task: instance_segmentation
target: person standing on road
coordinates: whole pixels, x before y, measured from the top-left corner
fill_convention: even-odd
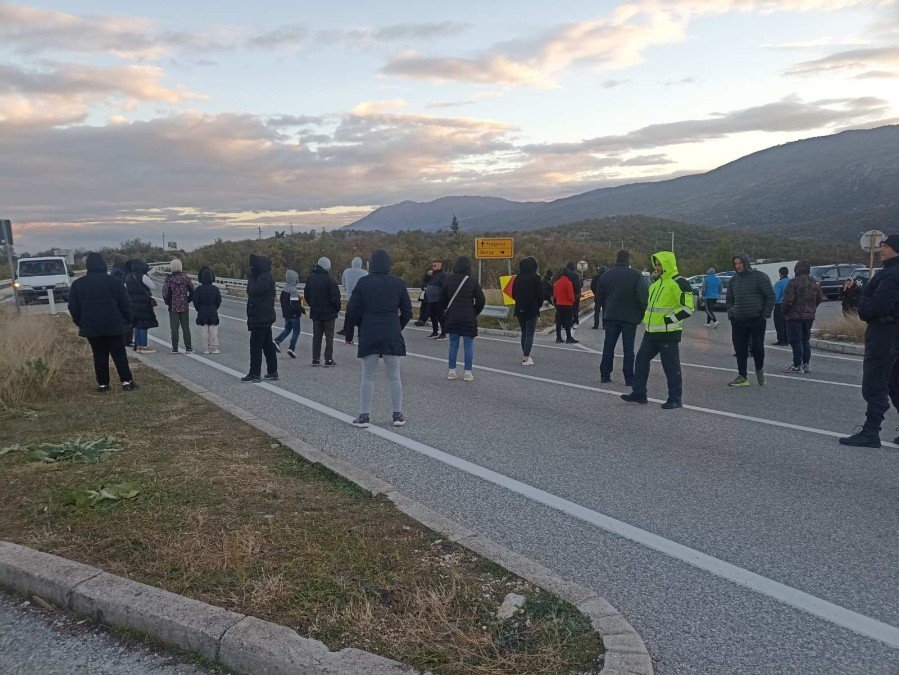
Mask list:
[[[463,343],[464,355],[464,369],[463,380],[469,382],[474,380],[473,372],[474,340],[478,333],[477,317],[482,311],[486,303],[483,291],[478,283],[471,276],[471,263],[468,257],[460,256],[454,264],[451,274],[447,276],[441,292],[441,307],[444,312],[446,329],[449,336],[448,362],[449,368],[448,380],[457,380],[457,361],[460,339]]]
[[[556,309],[556,317],[555,321],[556,331],[556,343],[563,343],[561,334],[563,327],[567,336],[565,342],[572,345],[579,342],[572,337],[572,315],[575,305],[575,297],[574,288],[571,279],[566,273],[559,274],[553,287],[553,303]]]
[[[751,346],[758,385],[763,386],[765,382],[764,368],[765,348],[765,339],[767,319],[771,317],[775,302],[775,296],[770,279],[765,273],[752,269],[747,254],[739,254],[732,259],[736,274],[730,278],[726,295],[727,313],[732,325],[732,340],[737,360],[738,376],[728,384],[733,387],[741,387],[750,385],[747,375],[748,355]]]
[[[793,354],[793,365],[787,368],[785,372],[796,373],[809,373],[811,352],[810,341],[811,331],[818,305],[825,299],[820,284],[810,277],[810,263],[806,260],[801,260],[796,263],[794,270],[794,278],[787,283],[783,298],[783,316],[786,323],[786,330]]]
[[[126,278],[129,271],[129,262],[125,255],[119,254],[114,254],[112,258],[112,265],[109,269],[109,275],[126,286]],[[134,341],[135,328],[131,325],[125,335],[126,347],[134,347],[135,351],[140,351]],[[155,283],[152,287],[155,288]]]
[[[287,353],[290,358],[295,359],[296,355],[295,351],[298,338],[301,331],[301,316],[306,313],[300,301],[298,285],[299,276],[294,270],[287,270],[285,274],[285,284],[279,295],[279,301],[285,323],[284,329],[274,340],[275,350],[280,353],[280,344],[290,335],[290,341]]]
[[[594,312],[592,329],[596,330],[600,328],[600,323],[602,311],[602,306],[596,302],[596,297],[601,279],[608,269],[604,266],[600,265],[597,269],[597,272],[591,280],[590,289],[594,296]]]
[[[574,304],[572,308],[572,314],[570,324],[573,328],[579,325],[579,311],[582,289],[583,291],[583,279],[581,275],[577,270],[574,262],[569,261],[566,265],[564,272],[569,278],[572,284],[574,296]]]
[[[700,293],[703,299],[707,318],[706,326],[710,325],[717,330],[718,322],[714,310],[719,299],[722,285],[722,281],[716,274],[715,268],[709,268],[700,288]]]
[[[858,308],[858,317],[868,324],[865,336],[865,350],[863,361],[862,395],[867,404],[866,419],[860,431],[850,436],[838,439],[840,443],[847,446],[881,448],[880,433],[885,414],[890,409],[890,401],[899,411],[899,234],[890,234],[882,241],[880,255],[883,267],[868,283],[864,289]]]
[[[522,366],[533,366],[534,362],[531,356],[535,334],[540,315],[540,311],[545,300],[545,292],[543,286],[543,281],[538,273],[538,261],[533,257],[529,256],[519,262],[519,271],[514,280],[511,294],[515,301],[514,314],[518,321],[520,327],[522,352]]]
[[[92,349],[95,373],[99,392],[108,393],[110,384],[109,359],[111,355],[124,390],[129,391],[137,388],[129,367],[125,342],[125,334],[131,323],[131,309],[129,295],[121,280],[108,275],[106,264],[101,254],[92,251],[86,258],[86,275],[73,281],[69,295],[68,310],[74,323],[78,326],[80,336],[87,339]]]
[[[125,264],[124,284],[128,294],[131,307],[131,318],[133,333],[133,343],[135,351],[143,353],[152,353],[156,351],[148,346],[148,330],[159,326],[154,309],[157,304],[151,293],[156,288],[156,284],[149,276],[149,267],[145,260],[139,259],[134,259]]]
[[[353,291],[358,280],[367,275],[368,271],[362,268],[363,260],[359,257],[354,257],[351,263],[351,267],[344,270],[342,276],[342,282],[347,300],[351,297]],[[352,344],[354,336],[352,332],[352,328],[348,323],[345,315],[343,328],[336,333],[345,338],[347,343]],[[351,331],[347,338],[347,330]]]
[[[173,354],[179,353],[179,326],[183,334],[185,350],[188,354],[192,353],[192,340],[189,319],[189,310],[193,295],[194,288],[190,279],[183,271],[183,263],[178,259],[173,259],[170,264],[171,273],[166,277],[162,291],[163,300],[169,309],[169,313],[172,349]]]
[[[621,396],[622,401],[643,404],[648,403],[647,388],[651,360],[659,353],[667,381],[668,397],[661,407],[665,409],[682,408],[682,375],[679,357],[679,345],[683,330],[683,323],[694,312],[694,301],[692,288],[687,280],[679,274],[674,253],[662,250],[651,257],[657,280],[648,288],[648,302],[643,321],[645,332],[636,360],[632,392]]]
[[[322,339],[323,335],[325,339],[325,367],[337,366],[333,356],[333,346],[335,322],[341,307],[340,291],[336,282],[330,277],[331,261],[326,257],[321,257],[308,277],[304,289],[304,297],[309,309],[309,314],[313,324],[313,355],[312,366],[320,366]]]
[[[630,266],[630,256],[628,250],[620,250],[617,255],[615,265],[604,274],[596,293],[596,304],[603,309],[605,335],[602,359],[600,365],[601,382],[610,384],[614,361],[614,354],[620,335],[623,349],[623,372],[626,386],[632,386],[634,381],[634,351],[636,328],[643,319],[648,303],[648,289],[641,273]]]
[[[429,312],[432,324],[432,333],[428,336],[432,339],[441,340],[447,339],[445,323],[445,317],[440,299],[442,290],[447,276],[444,270],[442,261],[437,260],[433,262],[432,269],[432,274],[428,282],[426,290],[426,296],[429,306]]]
[[[859,302],[862,294],[862,289],[860,281],[849,277],[840,289],[839,295],[841,302],[842,311],[845,316],[849,316],[853,314],[857,314]]]
[[[420,285],[421,292],[419,296],[420,309],[419,310],[419,317],[414,323],[415,326],[425,326],[430,318],[429,307],[429,303],[427,299],[426,290],[434,271],[432,263],[427,269]]]
[[[276,320],[274,305],[276,287],[270,259],[260,254],[250,254],[250,272],[247,283],[247,326],[250,333],[250,372],[241,380],[244,382],[257,383],[261,381],[262,358],[264,353],[266,364],[266,380],[278,381],[277,355],[272,338],[272,326]]]
[[[547,270],[543,278],[542,285],[543,283],[544,302],[552,306],[554,302],[554,279],[552,270]]]
[[[197,313],[196,323],[201,329],[201,340],[203,344],[204,354],[220,354],[218,328],[220,321],[218,313],[222,300],[219,288],[215,286],[215,276],[211,268],[203,267],[198,274],[199,286],[195,291],[193,303]]]
[[[789,280],[789,271],[787,267],[781,267],[779,270],[779,280],[774,284],[775,302],[773,315],[776,334],[776,339],[775,346],[785,346],[790,343],[783,306],[785,293]]]
[[[384,250],[377,250],[372,255],[369,275],[359,280],[347,308],[347,312],[351,325],[359,328],[358,353],[363,368],[361,385],[359,415],[352,421],[353,427],[369,428],[374,388],[374,378],[381,358],[385,364],[393,413],[392,420],[393,426],[398,427],[407,424],[403,411],[403,394],[399,363],[406,352],[402,331],[412,317],[412,307],[405,281],[389,273],[392,262],[390,255]]]

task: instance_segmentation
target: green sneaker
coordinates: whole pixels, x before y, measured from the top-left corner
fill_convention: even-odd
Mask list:
[[[741,376],[739,376],[730,382],[728,386],[735,387],[747,387],[752,385],[749,380]]]

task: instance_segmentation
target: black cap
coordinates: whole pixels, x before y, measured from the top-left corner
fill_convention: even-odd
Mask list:
[[[882,240],[881,245],[882,246],[886,245],[893,249],[894,251],[899,252],[899,234],[889,234]]]

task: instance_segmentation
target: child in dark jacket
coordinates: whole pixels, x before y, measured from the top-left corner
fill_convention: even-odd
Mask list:
[[[210,267],[203,267],[200,271],[198,277],[200,284],[193,294],[193,304],[197,312],[196,324],[201,327],[201,339],[203,343],[204,354],[220,354],[218,334],[219,317],[218,313],[222,300],[220,290],[214,285],[215,277]]]

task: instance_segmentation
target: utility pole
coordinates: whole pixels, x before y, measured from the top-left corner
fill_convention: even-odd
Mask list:
[[[292,222],[290,222],[289,227],[291,235],[294,235],[294,228],[292,224]]]
[[[10,273],[10,278],[12,285],[14,303],[16,307],[17,314],[21,313],[16,282],[15,269],[13,259],[13,251],[11,221],[7,220],[0,220],[0,237],[5,242],[6,246],[8,260]]]
[[[673,230],[671,233],[671,252],[674,253],[675,251],[675,233]]]
[[[164,231],[162,234],[162,247],[164,250],[166,246],[165,233]]]
[[[260,240],[262,239],[262,235],[261,226],[258,226],[258,239]]]

